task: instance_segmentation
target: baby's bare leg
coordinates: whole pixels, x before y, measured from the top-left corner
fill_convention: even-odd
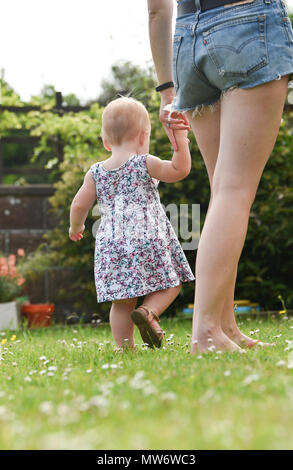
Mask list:
[[[152,348],[155,346],[160,349],[164,335],[163,331],[159,325],[159,320],[158,316],[164,312],[177,296],[181,288],[181,284],[178,286],[158,291],[151,293],[146,296],[142,305],[132,312],[132,319],[139,329],[142,338],[145,344]]]
[[[134,349],[135,348],[134,341],[134,325],[131,319],[130,315],[135,307],[138,298],[132,298],[130,299],[126,299],[114,301],[113,300],[110,312],[110,323],[114,339],[118,348],[127,347]]]
[[[142,305],[146,305],[155,313],[159,316],[164,312],[167,308],[175,299],[178,295],[181,289],[181,283],[177,286],[166,289],[153,292],[147,295],[146,296]]]

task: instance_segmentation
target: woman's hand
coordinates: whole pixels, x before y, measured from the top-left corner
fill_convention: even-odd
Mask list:
[[[178,147],[174,133],[174,130],[185,130],[189,131],[190,127],[187,118],[182,113],[172,112],[171,116],[168,110],[164,109],[166,105],[170,105],[175,97],[175,92],[173,87],[162,91],[161,94],[161,100],[160,113],[159,118],[162,124],[174,150],[174,151],[178,151]]]
[[[73,241],[75,242],[78,241],[83,238],[83,233],[85,229],[85,227],[83,224],[82,228],[73,230],[70,226],[69,231],[69,238]]]

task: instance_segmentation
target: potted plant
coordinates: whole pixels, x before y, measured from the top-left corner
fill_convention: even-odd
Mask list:
[[[20,303],[17,299],[21,292],[23,284],[25,280],[18,270],[17,263],[17,256],[11,253],[8,257],[2,256],[0,258],[0,329],[17,329],[20,323]],[[23,257],[25,253],[23,249],[20,249],[16,252],[19,258]]]
[[[25,257],[25,251],[21,248],[17,250],[17,255],[11,253],[8,257],[0,256],[0,330],[7,329],[15,329],[20,325],[21,319],[21,314],[28,319],[28,327],[41,327],[50,325],[52,316],[55,309],[55,305],[49,303],[39,304],[31,304],[27,297],[19,297],[22,292],[25,281],[38,275],[48,269],[48,263],[45,259],[45,255],[39,250]]]
[[[47,303],[43,304],[36,304],[24,303],[21,308],[21,313],[27,318],[28,322],[28,328],[35,327],[45,327],[50,326],[53,313],[55,309],[55,305]]]
[[[55,306],[53,303],[36,303],[24,302],[21,307],[21,313],[28,321],[27,325],[29,328],[38,327],[46,327],[50,325]],[[43,251],[42,246],[39,246],[36,250],[28,255],[21,267],[21,271],[26,280],[35,279],[41,274],[50,269],[50,261],[47,253]]]

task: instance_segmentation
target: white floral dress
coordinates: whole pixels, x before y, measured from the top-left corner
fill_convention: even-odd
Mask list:
[[[149,175],[146,164],[146,155],[133,155],[118,169],[106,170],[101,162],[95,163],[91,168],[91,172],[96,185],[97,199],[101,218],[96,237],[94,265],[95,282],[98,303],[108,301],[138,297],[156,291],[176,286],[182,282],[193,281],[194,277],[187,260],[171,224],[161,204],[158,189],[159,180],[154,179]]]

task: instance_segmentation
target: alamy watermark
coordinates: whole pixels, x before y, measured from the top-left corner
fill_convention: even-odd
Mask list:
[[[126,201],[122,195],[114,199],[113,203],[97,204],[92,208],[92,215],[98,219],[93,223],[92,231],[93,237],[96,238],[98,230],[104,241],[119,240],[127,240],[131,243],[139,243],[139,240],[154,240],[160,243],[164,243],[174,236],[174,232],[181,243],[183,250],[193,250],[197,249],[200,235],[200,204],[181,204],[177,205],[172,203],[166,206],[157,203],[139,204]]]

